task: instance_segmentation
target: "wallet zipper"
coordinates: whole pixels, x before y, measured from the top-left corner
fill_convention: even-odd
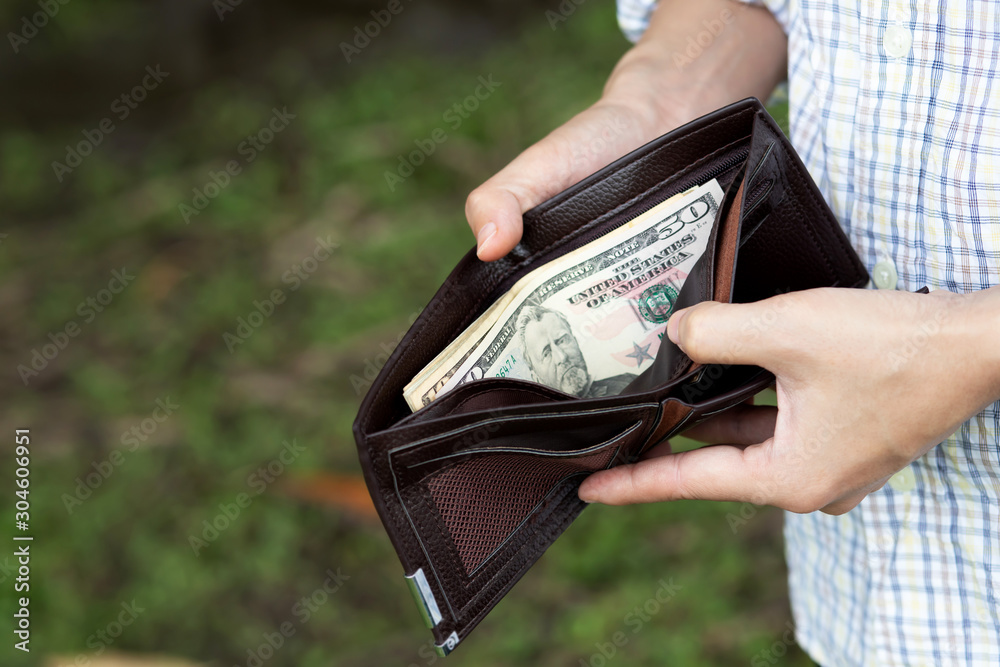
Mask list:
[[[750,148],[739,149],[738,153],[720,165],[714,167],[706,173],[701,173],[696,176],[691,176],[679,182],[680,184],[665,190],[666,195],[649,205],[641,209],[610,228],[602,231],[600,235],[594,237],[602,236],[638,217],[678,193],[683,192],[693,187],[701,185],[745,163],[749,156]]]

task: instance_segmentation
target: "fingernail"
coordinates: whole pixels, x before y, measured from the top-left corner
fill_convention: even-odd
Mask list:
[[[490,222],[481,227],[477,234],[477,253],[481,252],[495,234],[497,230],[495,224]]]
[[[681,321],[687,312],[687,309],[683,309],[676,312],[668,319],[667,334],[669,339],[675,344],[680,345],[680,338],[679,329]]]

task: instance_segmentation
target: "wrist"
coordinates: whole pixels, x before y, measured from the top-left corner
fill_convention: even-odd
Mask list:
[[[946,330],[951,331],[945,343],[951,350],[954,372],[962,374],[966,392],[976,397],[982,407],[1000,399],[1000,348],[997,344],[997,333],[1000,329],[1000,286],[967,294],[946,294],[952,301],[950,310],[946,314],[947,320]],[[931,295],[942,294],[933,291]]]
[[[598,106],[626,107],[639,117],[650,137],[659,136],[701,115],[695,107],[687,102],[688,96],[679,99],[672,105],[665,102],[671,97],[669,91],[678,89],[679,83],[665,70],[669,66],[657,50],[639,45],[627,52],[615,67],[606,84]]]
[[[966,316],[968,320],[967,326],[971,331],[976,345],[975,349],[981,352],[983,365],[993,389],[993,400],[1000,399],[1000,347],[997,333],[1000,329],[1000,286],[974,293],[968,297],[969,301],[968,312]]]
[[[642,39],[620,59],[605,87],[601,102],[628,106],[649,114],[658,135],[725,105],[750,96],[765,100],[784,77],[787,52],[787,41],[782,29],[767,9],[736,4],[728,0],[708,0],[694,4],[677,0],[661,0]]]

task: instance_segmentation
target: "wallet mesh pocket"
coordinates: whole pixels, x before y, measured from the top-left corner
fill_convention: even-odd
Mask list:
[[[434,475],[427,482],[427,488],[453,541],[463,566],[470,575],[517,530],[559,482],[575,474],[588,473],[608,467],[620,448],[609,445],[592,452],[569,458],[555,458],[523,453],[508,452],[484,454],[457,464]]]

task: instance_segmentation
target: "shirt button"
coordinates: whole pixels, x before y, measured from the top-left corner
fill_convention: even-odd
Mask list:
[[[883,260],[876,263],[872,271],[874,284],[881,289],[895,289],[898,281],[898,275],[895,267],[891,261]]]
[[[912,35],[910,31],[903,27],[898,25],[891,25],[885,29],[883,36],[883,46],[887,55],[893,58],[899,58],[905,56],[910,50],[912,43]]]
[[[889,482],[890,487],[897,491],[904,492],[913,490],[916,487],[915,476],[910,467],[906,467],[896,473],[890,477]]]

